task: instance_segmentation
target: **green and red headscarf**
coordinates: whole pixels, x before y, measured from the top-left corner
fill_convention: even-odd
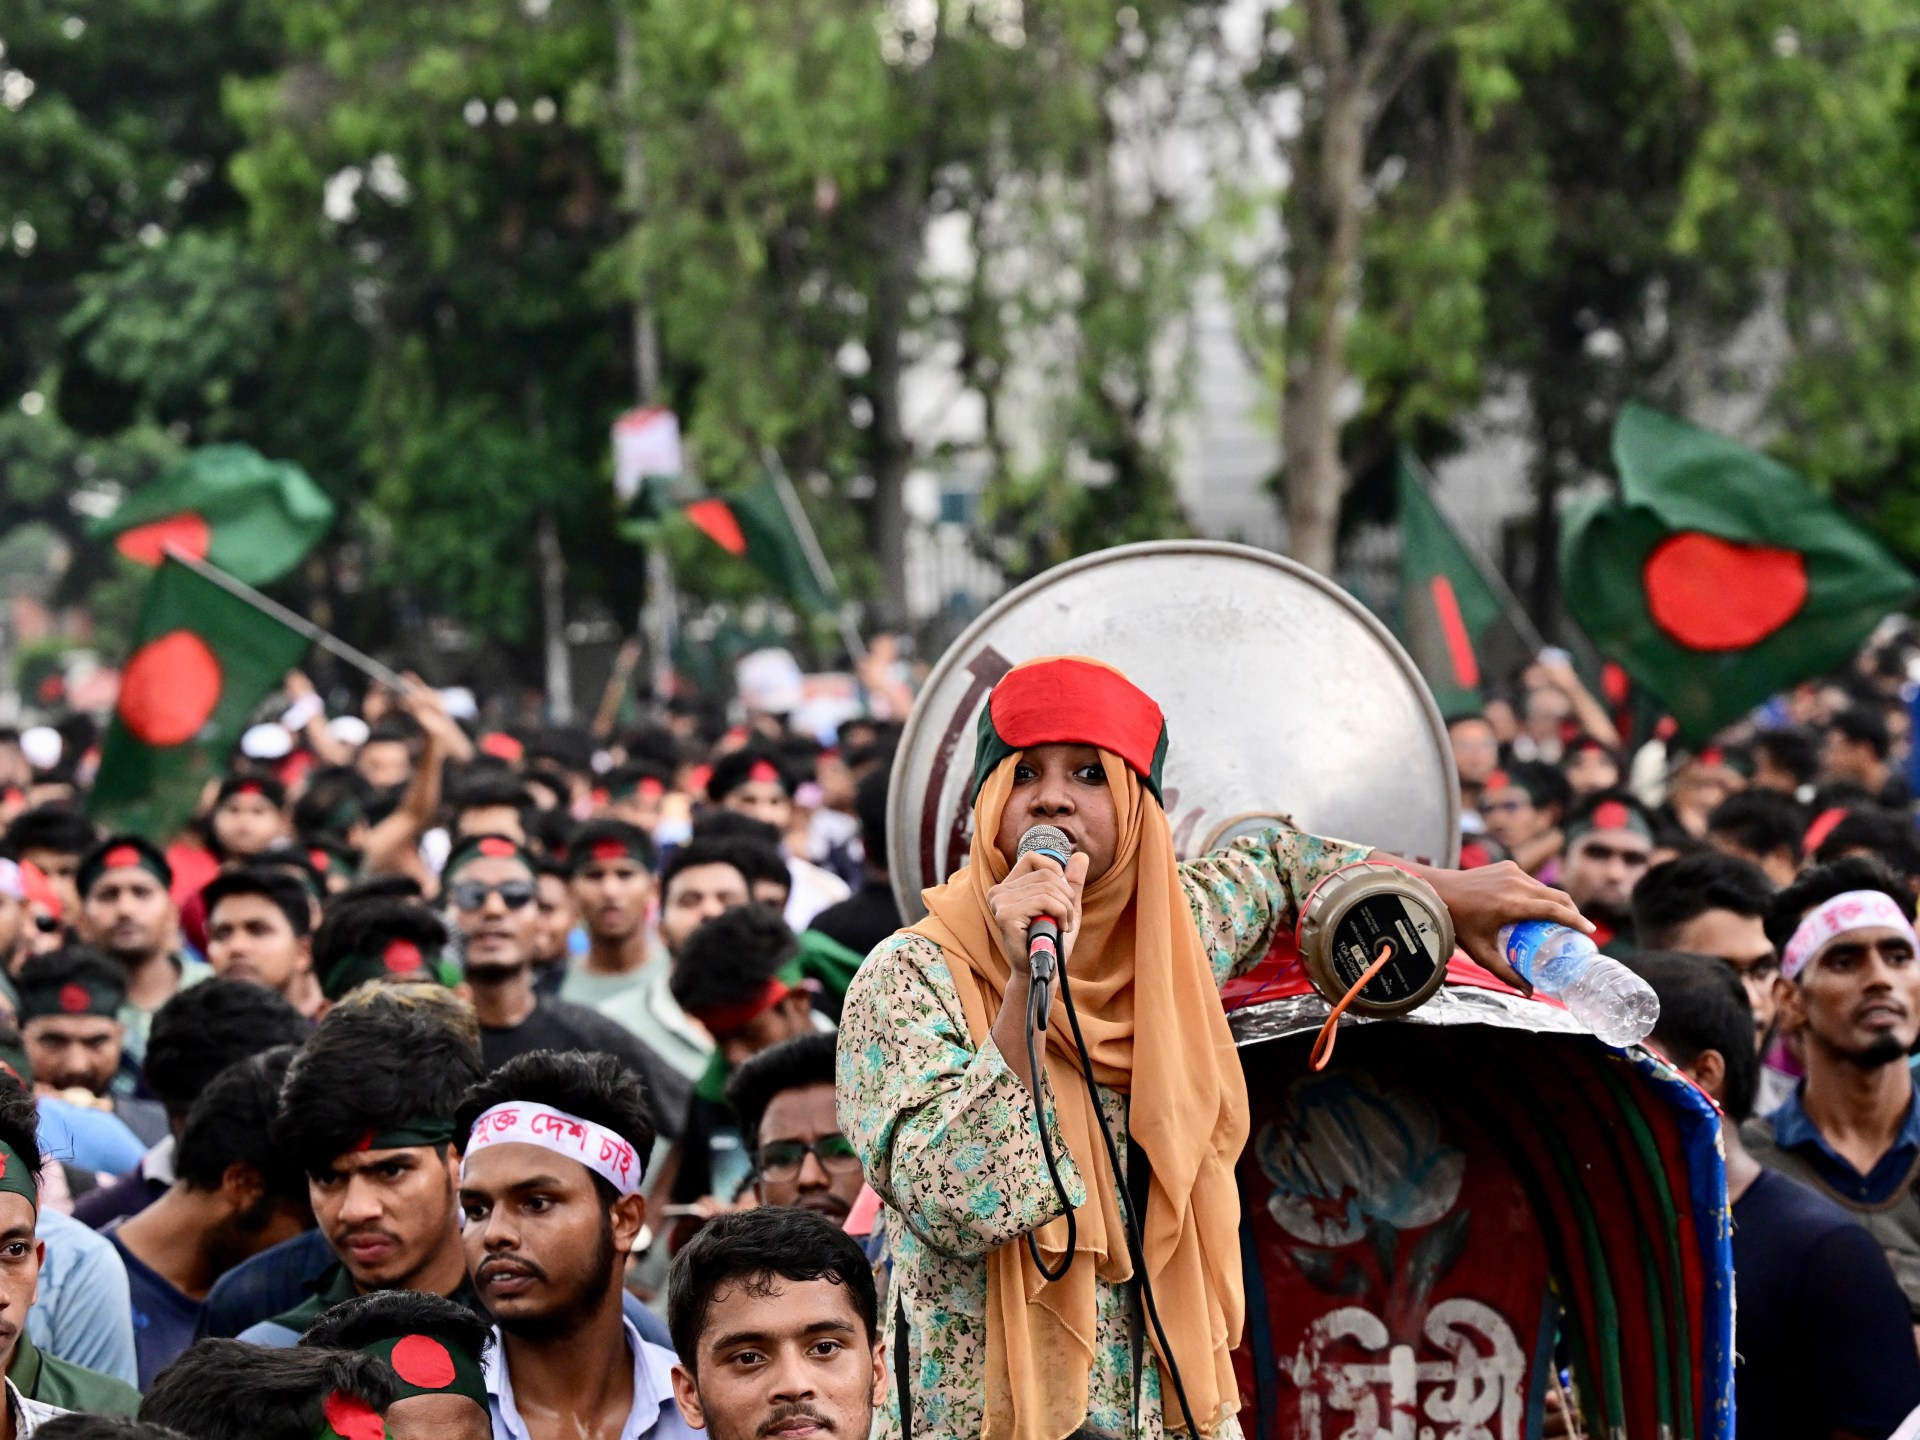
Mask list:
[[[1163,807],[1162,776],[1168,745],[1167,727],[1161,707],[1117,670],[1084,657],[1058,656],[1041,658],[1015,667],[995,686],[979,719],[973,781],[975,794],[1004,759],[1027,748],[1047,744],[1087,744],[1106,749],[1122,758]]]

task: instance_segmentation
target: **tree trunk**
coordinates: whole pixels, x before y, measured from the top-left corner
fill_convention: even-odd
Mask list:
[[[901,389],[906,362],[903,347],[922,244],[924,174],[917,162],[900,163],[886,190],[873,222],[877,273],[870,302],[867,346],[870,364],[868,391],[872,408],[869,454],[874,491],[867,509],[868,537],[880,571],[882,592],[881,627],[896,628],[907,623],[905,480],[913,454],[904,426]]]
[[[550,507],[540,510],[536,534],[536,548],[544,625],[545,685],[549,718],[556,724],[570,724],[573,718],[571,662],[565,632],[564,592],[566,569],[554,516]]]
[[[1317,571],[1330,574],[1335,562],[1340,505],[1349,481],[1340,453],[1339,397],[1348,377],[1347,347],[1360,249],[1369,93],[1405,36],[1391,25],[1373,35],[1357,57],[1338,0],[1308,0],[1306,50],[1322,78],[1318,121],[1305,126],[1290,155],[1299,204],[1288,206],[1285,264],[1290,270],[1285,339],[1287,360],[1282,410],[1282,461],[1291,556]]]

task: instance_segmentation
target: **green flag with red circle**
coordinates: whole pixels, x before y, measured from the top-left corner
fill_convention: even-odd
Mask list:
[[[203,447],[122,503],[111,515],[89,526],[92,538],[112,541],[117,551],[139,564],[157,567],[169,546],[206,561],[249,585],[266,585],[290,572],[324,536],[336,514],[333,503],[300,466],[268,459],[246,445],[233,444]]]
[[[170,557],[162,561],[147,593],[102,749],[100,768],[89,800],[90,813],[100,823],[141,834],[158,844],[167,844],[194,812],[206,781],[222,772],[255,707],[305,656],[308,639]]]
[[[1620,479],[1620,500],[1595,503],[1568,518],[1559,555],[1564,604],[1601,651],[1621,665],[1675,717],[1684,738],[1699,742],[1783,689],[1846,662],[1883,616],[1911,601],[1920,585],[1887,549],[1789,468],[1728,438],[1631,403],[1614,424],[1613,452]]]

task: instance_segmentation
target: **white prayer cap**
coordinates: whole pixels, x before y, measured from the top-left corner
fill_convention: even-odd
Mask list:
[[[800,708],[803,697],[803,677],[798,663],[787,649],[774,647],[748,653],[735,664],[735,679],[741,700],[749,710],[762,714],[787,715]]]
[[[365,743],[370,733],[369,726],[362,718],[352,715],[342,715],[329,720],[326,727],[329,735],[342,744],[357,748]]]
[[[441,689],[438,694],[449,715],[456,720],[474,720],[479,712],[476,698],[470,688],[457,686]]]
[[[21,733],[19,743],[23,756],[34,769],[42,771],[51,770],[60,762],[64,749],[64,741],[59,732],[48,726],[32,726]]]
[[[243,735],[239,744],[243,755],[256,760],[277,760],[286,757],[293,749],[293,736],[281,725],[272,721],[251,726]]]

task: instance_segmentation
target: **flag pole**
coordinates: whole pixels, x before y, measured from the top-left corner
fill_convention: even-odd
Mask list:
[[[416,689],[414,683],[308,620],[220,569],[188,554],[173,544],[165,547],[166,557],[184,566],[197,575],[298,633],[327,652],[402,695]]]
[[[763,447],[763,461],[774,483],[774,487],[789,521],[796,533],[815,579],[825,593],[834,599],[837,620],[842,640],[849,652],[850,661],[857,666],[866,656],[866,644],[841,603],[837,585],[818,539],[776,450],[770,445]]]

